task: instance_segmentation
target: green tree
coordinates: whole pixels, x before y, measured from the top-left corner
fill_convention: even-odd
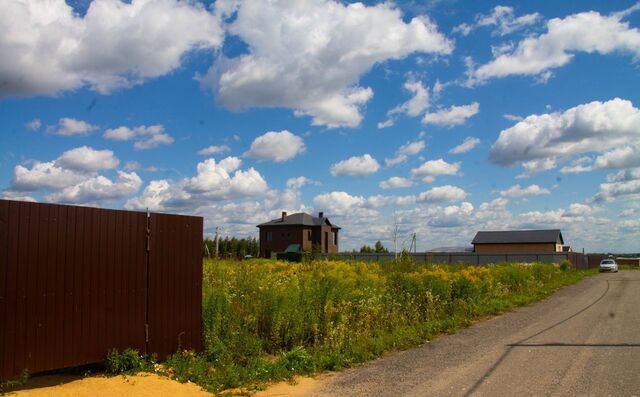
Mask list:
[[[377,253],[387,253],[389,252],[382,244],[380,240],[378,240],[375,244],[374,249],[376,254]]]
[[[375,252],[373,248],[367,245],[363,245],[360,249],[360,253],[373,253]]]

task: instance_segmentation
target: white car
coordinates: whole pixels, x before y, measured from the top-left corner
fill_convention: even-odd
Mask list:
[[[600,262],[599,266],[599,270],[600,272],[609,271],[618,272],[618,265],[614,259],[604,259]]]

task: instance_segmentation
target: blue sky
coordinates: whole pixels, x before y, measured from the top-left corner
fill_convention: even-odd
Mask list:
[[[226,235],[256,236],[255,225],[287,211],[324,212],[343,229],[341,247],[346,250],[380,240],[390,246],[394,219],[404,241],[417,232],[419,249],[469,244],[476,231],[522,228],[559,228],[576,251],[640,251],[640,79],[640,6],[632,1],[530,2],[414,1],[350,3],[325,0],[283,1],[117,1],[18,0],[0,4],[0,129],[1,136],[0,193],[6,198],[203,215],[207,235],[218,225]]]

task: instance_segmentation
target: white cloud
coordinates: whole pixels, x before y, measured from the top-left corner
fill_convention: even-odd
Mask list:
[[[518,115],[508,114],[504,114],[503,117],[504,118],[509,121],[516,122],[523,120],[523,117]]]
[[[111,150],[96,150],[87,146],[83,146],[66,151],[55,160],[50,162],[34,162],[30,169],[20,165],[14,167],[14,175],[11,185],[12,190],[21,191],[54,190],[63,189],[77,184],[92,176],[95,171],[114,169],[120,162]]]
[[[298,176],[300,177],[290,178],[286,181],[286,187],[290,189],[298,189],[307,184],[317,184],[317,182],[315,182],[304,176]]]
[[[586,204],[578,203],[573,203],[569,205],[569,209],[564,212],[564,216],[571,217],[580,217],[585,216],[594,212],[596,209]]]
[[[140,150],[149,149],[157,147],[164,144],[170,144],[174,142],[174,138],[165,132],[163,125],[157,124],[158,125],[144,126],[144,125],[131,128],[124,126],[112,129],[107,129],[103,135],[106,139],[123,141],[134,140],[134,148]]]
[[[64,91],[77,89],[87,85],[102,93],[141,83],[148,79],[164,75],[180,67],[182,59],[191,51],[203,49],[211,50],[220,46],[223,40],[223,32],[215,16],[208,12],[202,4],[173,0],[156,1],[134,0],[130,2],[112,1],[94,1],[90,3],[85,15],[81,16],[62,0],[21,0],[0,2],[0,80],[4,82],[0,88],[0,97],[40,95],[54,95]]]
[[[222,145],[216,146],[212,145],[202,149],[197,153],[200,155],[206,156],[214,154],[219,154],[224,153],[230,151],[230,147],[228,145],[224,144]]]
[[[524,188],[517,184],[505,190],[500,191],[500,195],[503,197],[514,198],[519,198],[523,197],[541,195],[545,195],[550,194],[550,191],[535,184],[533,184]]]
[[[607,178],[607,182],[600,184],[598,193],[594,196],[593,201],[598,202],[611,201],[623,198],[636,199],[636,200],[640,198],[640,168],[634,168],[632,169],[622,170],[617,173],[608,175]]]
[[[71,118],[61,118],[59,121],[57,126],[49,126],[47,129],[48,132],[56,135],[65,136],[83,135],[87,135],[99,128],[84,121]]]
[[[34,118],[34,119],[27,123],[25,125],[26,128],[32,131],[35,131],[39,129],[42,125],[41,121],[37,118]]]
[[[96,150],[87,146],[84,146],[72,149],[65,152],[55,161],[55,165],[63,168],[85,172],[92,172],[102,170],[113,169],[117,167],[120,162],[111,150]]]
[[[433,203],[446,202],[461,201],[465,199],[468,194],[462,189],[456,186],[448,185],[443,186],[435,187],[425,192],[421,193],[418,197],[417,202],[426,202]]]
[[[494,7],[490,15],[485,15],[479,14],[475,16],[475,21],[472,25],[464,23],[455,27],[453,31],[460,33],[464,36],[466,36],[479,27],[496,26],[492,34],[503,36],[514,32],[525,27],[535,24],[541,19],[541,15],[537,13],[526,14],[516,18],[513,7],[497,5],[499,6]]]
[[[128,200],[124,207],[128,209],[141,209],[148,208],[156,210],[192,211],[203,211],[227,200],[253,198],[262,196],[267,193],[268,187],[266,182],[260,173],[253,168],[244,171],[239,169],[242,161],[236,157],[228,157],[217,163],[214,159],[208,159],[198,163],[196,175],[189,178],[184,178],[178,181],[158,180],[150,181],[140,196]]]
[[[418,141],[408,142],[401,146],[396,152],[394,157],[389,159],[385,159],[385,165],[389,166],[393,166],[407,162],[409,156],[415,155],[419,153],[425,149],[426,145],[423,139]]]
[[[420,179],[425,182],[430,183],[434,181],[436,177],[444,175],[456,175],[460,169],[460,162],[452,163],[454,164],[448,163],[442,159],[430,160],[425,162],[419,167],[411,170],[411,176],[415,179]]]
[[[357,85],[360,78],[376,64],[394,59],[401,59],[414,52],[450,54],[454,45],[437,31],[436,25],[425,16],[418,16],[405,23],[400,10],[389,2],[367,7],[361,3],[345,4],[331,0],[305,0],[296,2],[248,0],[237,5],[235,18],[227,27],[229,33],[238,37],[247,44],[249,52],[232,58],[220,57],[201,81],[215,90],[220,103],[227,108],[234,110],[256,107],[283,107],[295,109],[296,116],[311,116],[313,125],[325,125],[329,127],[355,127],[361,123],[363,107],[373,95],[373,89]]]
[[[285,162],[292,159],[296,156],[305,152],[306,148],[302,138],[286,130],[278,132],[270,131],[256,138],[252,143],[249,151],[244,155],[262,160],[268,160],[280,163]]]
[[[637,167],[640,166],[640,141],[634,146],[627,146],[615,148],[600,155],[595,159],[594,167],[598,169],[617,169]]]
[[[354,156],[346,160],[343,160],[330,166],[330,171],[333,176],[342,176],[346,175],[351,176],[363,176],[372,174],[378,171],[380,167],[379,163],[369,154],[365,154],[362,156]]]
[[[406,178],[394,176],[386,180],[380,182],[379,187],[383,189],[406,188],[413,186],[413,182]]]
[[[132,171],[141,169],[142,165],[139,162],[135,161],[129,161],[124,164],[124,169]]]
[[[405,82],[404,87],[405,89],[413,94],[413,97],[406,102],[392,109],[387,112],[387,120],[378,124],[379,129],[393,126],[395,115],[402,113],[406,114],[411,117],[416,117],[424,112],[428,108],[430,99],[428,89],[419,81],[410,81]]]
[[[502,131],[491,149],[490,158],[493,163],[506,166],[521,162],[539,161],[539,165],[549,165],[540,169],[551,168],[551,160],[558,158],[567,159],[574,155],[594,152],[603,154],[598,163],[598,167],[609,168],[620,166],[628,166],[634,164],[633,154],[628,148],[632,142],[640,142],[640,110],[627,100],[617,98],[604,102],[596,101],[574,107],[565,111],[538,115],[531,115],[509,128]],[[585,166],[564,168],[564,172],[584,171]]]
[[[353,196],[345,192],[333,192],[319,195],[314,198],[314,206],[317,208],[324,208],[331,211],[332,213],[343,214],[357,207],[361,206],[365,203],[365,199],[361,196]]]
[[[489,79],[517,75],[542,75],[550,78],[550,69],[560,67],[570,62],[576,52],[596,53],[604,55],[614,53],[624,53],[629,54],[636,58],[640,57],[640,31],[636,28],[631,28],[628,23],[621,20],[625,15],[615,14],[604,16],[594,11],[589,11],[571,15],[561,19],[557,18],[552,19],[547,22],[547,32],[537,36],[530,36],[521,41],[512,52],[501,54],[488,63],[470,71],[468,84],[472,85],[483,82]]]
[[[555,157],[546,158],[526,161],[521,163],[524,169],[524,172],[516,176],[516,179],[526,179],[538,173],[546,171],[553,169],[557,166]]]
[[[66,187],[62,191],[50,194],[45,197],[47,201],[60,203],[91,204],[100,202],[106,200],[120,199],[131,195],[138,191],[142,184],[142,180],[135,172],[127,173],[122,171],[118,171],[118,178],[113,181],[101,175],[94,176],[75,185]]]
[[[475,115],[479,112],[479,105],[476,101],[468,105],[456,106],[451,106],[450,108],[440,109],[435,112],[425,114],[421,122],[426,125],[431,124],[450,127],[464,124],[467,119]]]
[[[86,178],[83,174],[75,171],[69,170],[56,166],[54,162],[35,162],[30,169],[18,164],[14,169],[14,176],[11,183],[11,189],[18,191],[36,191],[42,189],[60,189],[80,182]]]
[[[27,201],[28,202],[37,202],[37,201],[34,197],[24,194],[24,192],[17,192],[9,190],[2,190],[4,191],[0,191],[1,196],[2,194],[2,199],[7,200]]]
[[[449,150],[449,153],[454,154],[459,154],[466,153],[470,151],[476,147],[481,142],[479,138],[473,137],[468,137],[464,139],[463,143]]]

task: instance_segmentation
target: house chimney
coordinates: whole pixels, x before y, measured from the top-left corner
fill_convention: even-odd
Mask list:
[[[282,211],[282,222],[284,222],[286,217],[287,217],[287,213],[286,211]]]
[[[323,218],[324,213],[321,211],[319,213],[319,218]]]

